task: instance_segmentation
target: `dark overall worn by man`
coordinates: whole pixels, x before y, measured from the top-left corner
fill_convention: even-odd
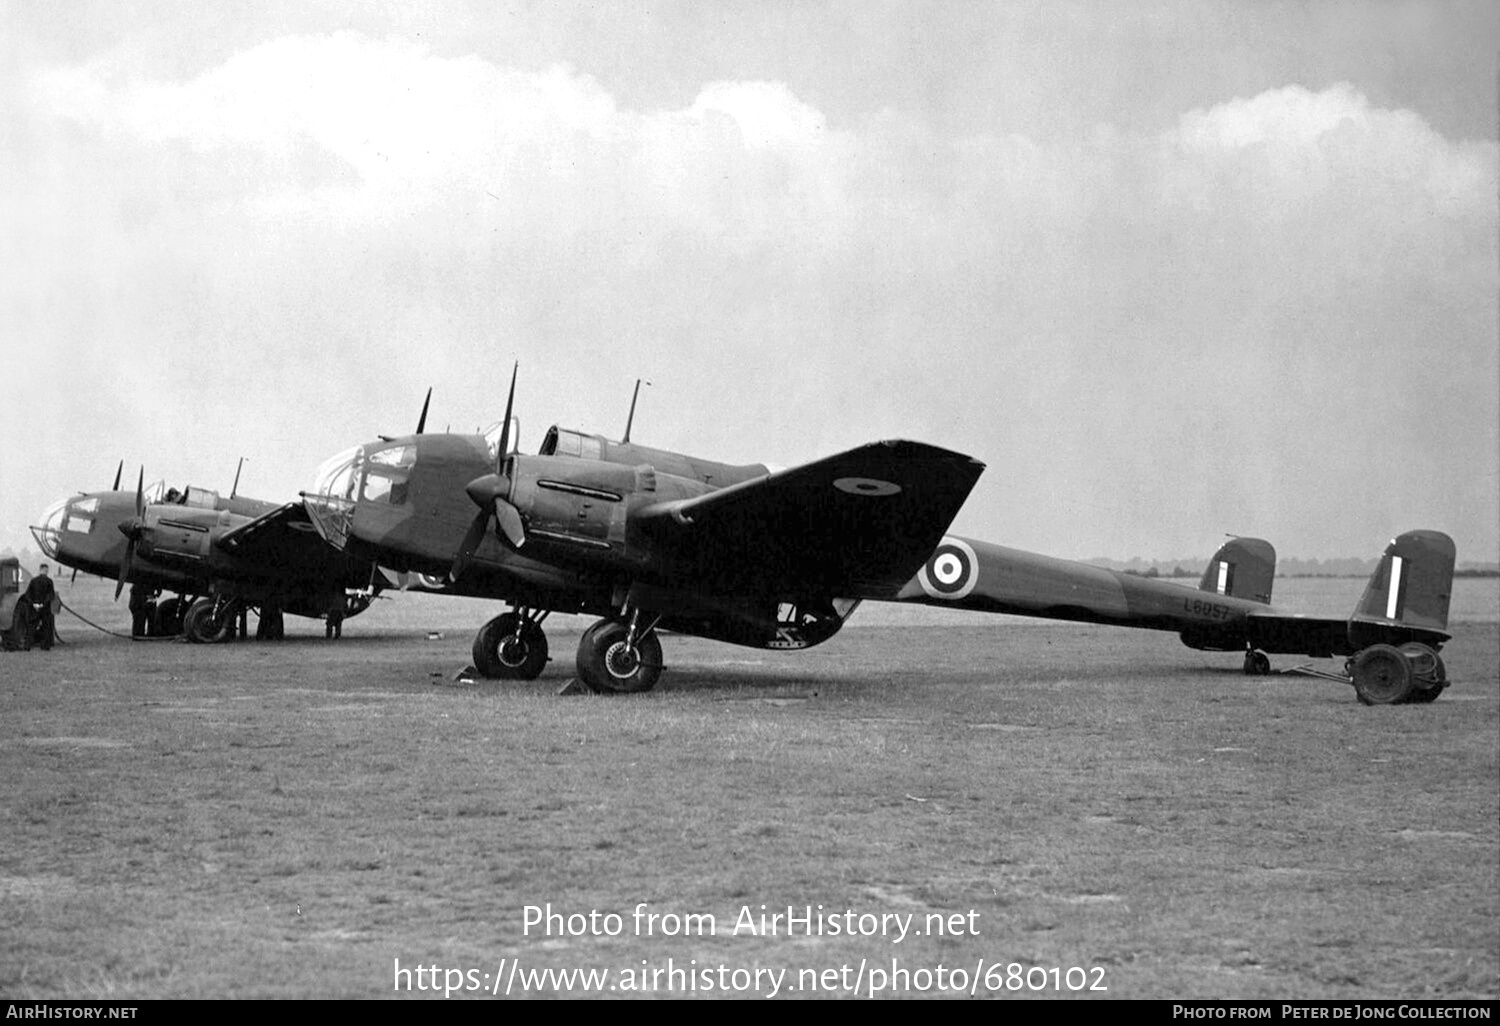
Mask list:
[[[129,608],[132,618],[132,626],[131,633],[133,637],[144,637],[150,635],[155,612],[157,589],[137,582],[130,587]]]
[[[31,579],[24,593],[23,600],[31,606],[32,634],[41,649],[50,650],[55,639],[55,622],[53,606],[56,596],[55,587],[49,576],[49,565],[44,563],[40,565],[38,575]]]

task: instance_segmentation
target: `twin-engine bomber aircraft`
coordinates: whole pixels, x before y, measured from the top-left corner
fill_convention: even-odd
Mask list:
[[[319,539],[301,502],[280,504],[192,487],[183,490],[143,489],[140,479],[134,492],[121,490],[118,470],[112,491],[79,494],[54,503],[31,530],[43,552],[65,566],[117,580],[116,599],[126,583],[180,593],[156,604],[154,632],[161,635],[183,634],[192,642],[213,642],[225,639],[236,615],[243,609],[258,608],[264,618],[269,609],[329,620],[331,635],[341,622],[369,607],[375,588],[385,583],[370,564],[354,562],[347,554],[334,551]]]
[[[906,602],[1174,631],[1194,649],[1244,652],[1246,673],[1270,673],[1268,653],[1350,657],[1345,670],[1366,705],[1434,700],[1446,684],[1442,659],[1455,550],[1451,538],[1433,531],[1410,532],[1391,542],[1353,615],[1346,619],[1307,618],[1269,606],[1276,553],[1261,539],[1235,538],[1217,552],[1198,589],[944,535],[985,467],[967,456],[913,441],[876,442],[788,470],[718,463],[648,447],[624,441],[550,427],[536,456],[511,452],[510,441],[515,375],[499,435],[421,434],[381,439],[328,460],[304,500],[314,525],[325,540],[359,558],[402,571],[449,575],[451,593],[499,598],[513,606],[480,628],[473,643],[474,666],[487,678],[534,680],[549,659],[542,623],[551,610],[600,616],[579,640],[576,674],[595,692],[641,692],[655,685],[663,665],[659,632],[672,631],[766,649],[805,649],[834,635],[861,600]]]

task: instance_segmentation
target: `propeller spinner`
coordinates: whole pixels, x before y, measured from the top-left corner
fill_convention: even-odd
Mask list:
[[[466,486],[466,492],[480,510],[464,538],[449,574],[449,581],[456,581],[467,567],[482,540],[492,518],[496,519],[498,532],[513,548],[520,548],[525,542],[524,526],[519,511],[508,499],[512,482],[504,473],[510,442],[510,430],[518,368],[518,362],[513,369],[505,416],[497,448],[494,472],[475,479]]]

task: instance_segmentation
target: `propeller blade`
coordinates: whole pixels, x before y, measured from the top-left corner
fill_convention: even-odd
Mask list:
[[[117,601],[132,570],[138,541],[143,533],[145,525],[144,516],[146,507],[143,492],[143,467],[139,471],[135,502],[135,517],[117,525],[118,529],[128,540],[124,556],[121,563],[115,593]]]
[[[132,538],[128,541],[124,557],[121,563],[114,598],[118,600],[131,571],[136,545],[136,539]]]
[[[509,438],[514,397],[518,368],[518,360],[513,366],[513,374],[508,396],[504,422],[497,450],[496,475],[500,473],[503,462],[509,450]]]
[[[450,583],[458,580],[466,569],[485,534],[491,514],[488,509],[481,509],[465,536],[449,573]]]
[[[111,491],[117,491],[120,489],[121,478],[123,470],[123,459],[121,459],[117,468],[117,472]]]
[[[476,478],[466,486],[466,492],[479,510],[463,540],[449,573],[449,582],[457,581],[467,568],[484,537],[492,517],[496,518],[498,530],[512,546],[519,547],[525,540],[524,528],[519,512],[507,499],[511,486],[510,480],[502,474],[511,443],[510,434],[519,364],[516,360],[513,368],[502,429],[497,447],[494,473]]]
[[[525,543],[525,534],[520,514],[516,507],[507,501],[500,500],[495,503],[495,512],[498,524],[498,528],[513,547],[519,548]]]
[[[419,435],[424,432],[432,391],[432,387],[428,388],[415,433]]]

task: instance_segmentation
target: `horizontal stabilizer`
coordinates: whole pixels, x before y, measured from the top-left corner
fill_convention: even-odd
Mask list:
[[[1276,561],[1275,549],[1269,542],[1255,538],[1233,538],[1219,549],[1210,561],[1199,586],[1201,591],[1266,604],[1270,604]]]
[[[1402,534],[1388,545],[1351,619],[1359,623],[1390,624],[1443,631],[1447,626],[1456,549],[1452,538],[1440,532],[1419,530]]]

